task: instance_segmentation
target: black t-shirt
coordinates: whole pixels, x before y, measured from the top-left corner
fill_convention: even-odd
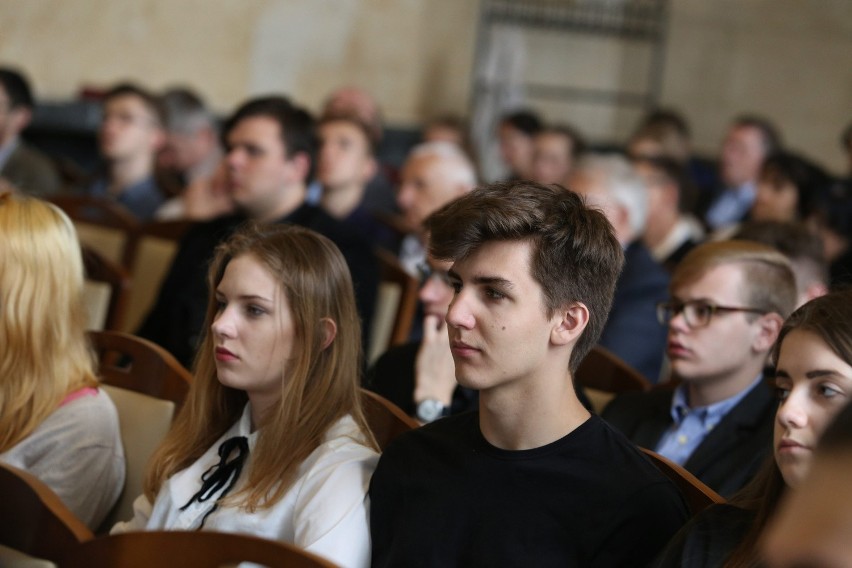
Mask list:
[[[477,411],[443,419],[399,437],[386,449],[372,478],[370,491],[373,567],[400,566],[550,566],[605,567],[647,565],[688,518],[687,509],[677,489],[625,438],[595,415],[562,439],[536,449],[509,452],[490,445],[480,433]]]

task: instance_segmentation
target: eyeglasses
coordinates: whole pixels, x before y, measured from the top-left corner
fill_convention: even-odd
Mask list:
[[[451,281],[447,271],[433,268],[428,262],[423,262],[417,265],[417,269],[421,286],[425,285],[430,278],[435,277],[439,279],[443,283],[448,286],[452,286]]]
[[[676,301],[662,302],[657,305],[657,317],[659,322],[664,325],[668,325],[673,318],[682,312],[686,323],[691,328],[698,328],[708,326],[716,312],[744,312],[765,315],[767,311],[753,308],[722,306],[716,305],[700,300],[693,300],[684,302]]]

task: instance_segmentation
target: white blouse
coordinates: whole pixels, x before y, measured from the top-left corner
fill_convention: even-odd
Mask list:
[[[348,415],[332,425],[320,446],[316,448],[300,466],[295,483],[274,506],[251,513],[241,508],[219,507],[204,520],[203,530],[244,533],[295,544],[345,567],[365,567],[370,565],[369,505],[367,493],[370,479],[378,461],[378,453],[361,443],[362,436],[354,420]],[[203,517],[213,506],[219,494],[203,502],[195,501],[184,510],[179,510],[200,490],[202,474],[220,461],[218,450],[223,441],[236,436],[248,437],[249,458],[235,486],[227,494],[233,495],[243,488],[251,466],[250,456],[255,447],[257,432],[252,433],[250,427],[250,408],[247,404],[240,419],[195,463],[169,478],[158,494],[153,505],[142,494],[134,503],[134,518],[113,528],[112,533],[140,530],[197,530],[201,525]]]

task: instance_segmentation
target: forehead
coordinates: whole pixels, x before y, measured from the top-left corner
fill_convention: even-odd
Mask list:
[[[463,279],[468,280],[483,277],[497,277],[505,279],[517,285],[540,287],[534,280],[531,273],[531,256],[532,246],[529,241],[523,241],[490,241],[481,245],[466,257],[455,261],[452,266],[453,271]]]
[[[283,143],[281,137],[281,129],[279,123],[271,117],[263,116],[250,116],[241,120],[228,132],[227,137],[228,142],[232,144],[251,142],[259,145],[283,148]]]
[[[120,111],[138,113],[143,113],[149,116],[153,116],[153,113],[144,100],[140,96],[131,93],[123,94],[112,97],[104,102],[104,112],[116,112]]]
[[[256,294],[272,298],[279,288],[279,284],[265,264],[252,254],[242,254],[232,259],[228,262],[217,290],[237,292],[241,294]]]
[[[745,298],[748,288],[748,282],[743,273],[743,266],[739,263],[727,263],[711,267],[703,271],[694,277],[687,280],[675,281],[672,286],[672,295],[681,300],[700,299],[707,299],[721,304],[730,303],[738,303]]]
[[[366,145],[368,141],[367,135],[359,125],[349,120],[334,120],[322,123],[319,127],[320,136],[325,137],[344,137],[352,139],[356,139],[362,142]]]
[[[536,136],[535,141],[537,147],[543,149],[549,149],[567,152],[570,144],[570,139],[564,134],[557,132],[545,132]]]

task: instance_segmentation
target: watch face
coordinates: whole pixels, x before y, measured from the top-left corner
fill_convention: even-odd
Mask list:
[[[444,409],[444,405],[436,399],[427,399],[418,404],[416,413],[418,418],[419,419],[425,422],[431,422],[442,416]]]

